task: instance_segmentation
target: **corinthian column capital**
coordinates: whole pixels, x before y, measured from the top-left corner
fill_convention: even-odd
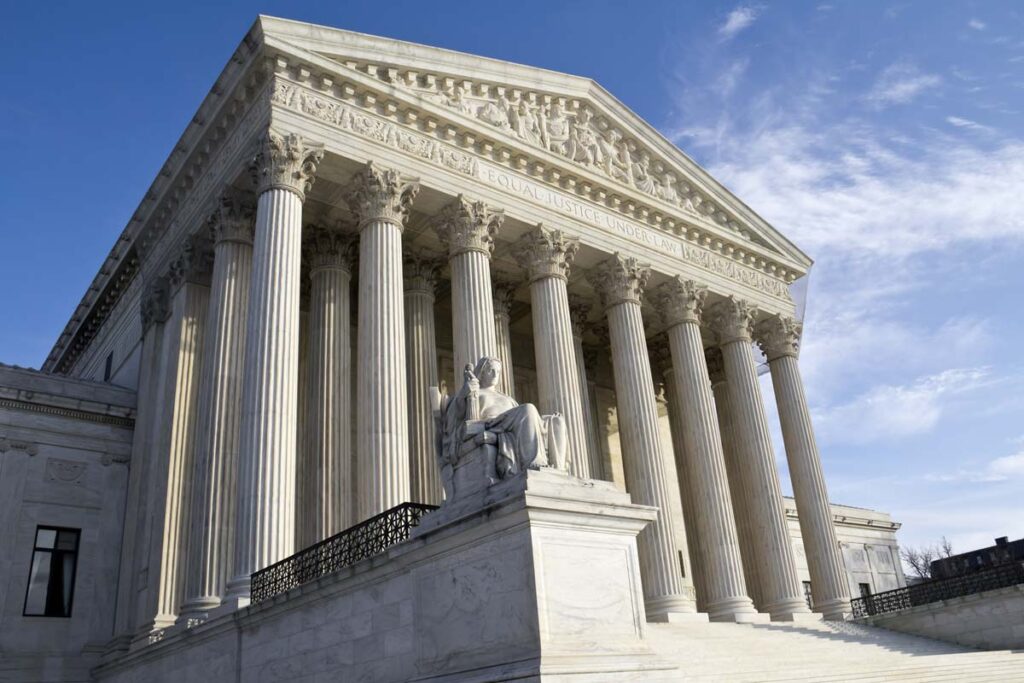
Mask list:
[[[224,242],[236,242],[252,245],[254,233],[256,205],[251,193],[241,191],[234,188],[228,188],[219,198],[216,209],[211,217],[211,234],[215,245]]]
[[[434,228],[442,242],[448,245],[450,258],[465,252],[475,251],[490,256],[493,251],[495,237],[504,219],[503,211],[493,209],[481,201],[472,201],[460,194],[454,201],[444,207],[433,221]]]
[[[327,228],[320,226],[309,226],[303,241],[303,256],[309,266],[311,273],[324,268],[341,268],[351,273],[357,257],[358,247],[358,242],[354,234],[343,232],[336,228]]]
[[[769,362],[783,356],[791,356],[795,357],[798,355],[802,332],[802,323],[792,317],[776,315],[763,321],[756,326],[755,331],[757,342]]]
[[[410,254],[406,254],[403,259],[404,287],[404,292],[420,292],[434,296],[441,268],[441,264],[437,259]]]
[[[588,278],[599,294],[603,307],[607,309],[621,303],[641,303],[641,296],[649,278],[650,270],[648,265],[642,264],[632,257],[625,257],[617,252],[589,272]]]
[[[152,324],[165,322],[170,316],[170,309],[169,284],[166,277],[158,277],[146,285],[141,301],[140,310],[144,332]]]
[[[518,263],[527,273],[530,282],[547,277],[556,277],[567,281],[570,269],[579,247],[578,239],[567,235],[559,230],[546,228],[542,225],[538,225],[519,239],[513,248],[513,253]]]
[[[282,189],[294,192],[303,202],[313,183],[318,164],[323,158],[324,148],[322,143],[312,143],[293,133],[283,133],[269,129],[259,140],[257,152],[250,169],[259,193],[274,189]]]
[[[511,312],[511,308],[514,301],[515,293],[518,287],[518,283],[506,280],[494,279],[492,282],[492,293],[494,312],[496,316],[502,315],[509,317]]]
[[[588,322],[589,313],[592,307],[590,302],[575,294],[569,294],[569,305],[570,319],[574,337],[581,337],[586,329]]]
[[[213,258],[212,242],[204,235],[194,234],[187,237],[178,254],[169,266],[168,279],[172,292],[186,282],[209,286],[212,272]]]
[[[700,324],[703,308],[707,293],[707,289],[693,281],[678,276],[661,285],[652,292],[651,298],[665,325],[669,328],[682,323],[690,322]]]
[[[353,178],[348,188],[346,199],[352,212],[356,215],[360,231],[370,221],[383,221],[392,223],[402,229],[407,218],[409,210],[419,190],[418,179],[406,177],[395,170],[383,168],[369,161]]]
[[[710,325],[718,335],[722,344],[737,341],[750,342],[752,338],[753,326],[758,310],[750,303],[732,296],[714,305],[709,311]]]
[[[720,348],[710,348],[705,350],[705,358],[710,382],[713,386],[726,381],[724,359]]]

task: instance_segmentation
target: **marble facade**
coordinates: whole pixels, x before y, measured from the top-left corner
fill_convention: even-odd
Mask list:
[[[112,662],[249,604],[249,575],[333,533],[402,502],[440,503],[442,494],[429,401],[432,387],[461,385],[463,368],[483,356],[502,359],[505,394],[565,421],[569,476],[627,490],[634,504],[657,511],[635,541],[644,614],[649,621],[791,621],[846,618],[851,590],[799,371],[800,322],[788,287],[807,272],[812,260],[655,131],[590,80],[448,51],[261,16],[219,77],[46,361],[43,372],[87,380],[99,377],[134,389],[136,402],[114,614],[104,656]],[[770,372],[792,477],[802,554],[795,551],[758,376],[762,360]],[[815,613],[804,598],[803,575],[809,576]]]

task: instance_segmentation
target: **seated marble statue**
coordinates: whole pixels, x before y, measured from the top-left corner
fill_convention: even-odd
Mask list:
[[[498,479],[505,479],[527,469],[546,467],[565,469],[567,443],[564,420],[560,414],[541,416],[534,404],[518,404],[514,399],[495,388],[501,377],[502,365],[498,358],[483,357],[472,367],[467,365],[464,370],[464,383],[458,392],[440,406],[438,452],[447,497],[451,497],[451,472],[462,457],[477,448],[487,445],[496,446],[495,474]]]

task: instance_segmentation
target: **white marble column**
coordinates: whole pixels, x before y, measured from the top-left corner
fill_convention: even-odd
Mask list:
[[[568,298],[570,318],[572,329],[575,363],[580,389],[590,477],[596,479],[604,479],[602,457],[595,415],[586,366],[583,344],[583,335],[591,307],[589,303],[580,298],[570,294]]]
[[[797,360],[803,324],[789,317],[773,316],[757,326],[758,342],[768,360],[794,493],[800,527],[810,575],[814,610],[823,614],[827,619],[844,620],[851,611],[847,577],[833,522],[823,470]]]
[[[518,283],[496,280],[492,283],[497,355],[502,364],[503,370],[498,389],[515,399],[515,382],[512,355],[510,325],[511,308],[513,304],[515,292],[518,287]]]
[[[129,478],[119,572],[114,637],[109,647],[122,651],[129,649],[139,624],[140,615],[139,602],[142,596],[139,580],[148,564],[148,552],[146,545],[150,503],[148,486],[157,458],[134,462],[129,470]],[[170,316],[169,286],[165,276],[145,281],[140,306],[142,345],[139,373],[137,412],[132,442],[132,453],[155,452],[153,443],[163,417],[159,410],[164,331],[164,325]]]
[[[706,290],[694,282],[677,277],[660,287],[654,297],[667,329],[674,374],[673,393],[668,400],[680,405],[685,457],[681,467],[688,487],[681,492],[683,496],[691,499],[695,517],[690,521],[700,541],[702,579],[705,592],[703,597],[710,619],[717,621],[750,621],[757,612],[746,593],[741,554],[731,503],[729,486],[712,392],[704,356],[700,325]]]
[[[356,462],[359,522],[410,499],[407,372],[403,291],[402,235],[410,207],[418,191],[417,181],[402,176],[396,171],[379,167],[370,162],[356,175],[349,189],[348,202],[359,222],[359,263],[357,351],[357,443]]]
[[[197,412],[197,436],[191,507],[192,534],[190,538],[184,599],[178,620],[190,627],[205,620],[210,610],[219,606],[229,575],[234,535],[233,515],[235,510],[237,458],[239,444],[243,362],[252,265],[252,248],[255,208],[253,198],[234,190],[229,190],[222,196],[211,226],[215,246],[206,341],[203,347],[202,373]]]
[[[802,590],[784,512],[782,494],[768,425],[752,352],[752,329],[757,310],[744,301],[731,298],[715,305],[711,315],[712,326],[718,334],[727,377],[734,423],[735,448],[741,468],[745,470],[744,482],[745,494],[749,503],[760,574],[763,608],[776,620],[792,620],[809,612]]]
[[[250,574],[295,552],[295,484],[297,424],[299,305],[301,254],[302,205],[324,151],[321,145],[314,145],[294,134],[282,134],[270,129],[262,139],[252,169],[258,192],[251,286],[243,370],[242,408],[233,572],[227,588],[227,603],[233,607],[249,603]]]
[[[454,364],[457,377],[461,377],[462,370],[467,365],[474,365],[482,357],[498,357],[490,267],[490,258],[494,248],[494,238],[503,220],[503,213],[492,209],[482,202],[468,200],[460,194],[456,200],[445,207],[433,222],[439,237],[448,249],[451,274],[454,348]]]
[[[567,288],[568,275],[578,248],[578,240],[559,231],[537,226],[522,236],[513,249],[516,259],[527,274],[530,286],[534,344],[539,395],[538,408],[542,414],[561,414],[565,422],[568,440],[568,458],[571,474],[583,478],[592,478],[590,459],[587,444],[582,395],[573,339]]]
[[[591,271],[589,278],[600,295],[608,320],[623,459],[627,485],[634,503],[658,507],[658,518],[643,530],[638,539],[641,571],[647,616],[652,620],[667,620],[695,612],[693,586],[681,571],[682,554],[687,550],[676,548],[673,540],[676,536],[670,511],[669,485],[659,433],[658,415],[641,311],[641,296],[650,271],[633,259],[616,254]]]
[[[147,577],[139,603],[137,643],[159,638],[160,631],[174,623],[183,598],[190,525],[189,510],[196,436],[197,407],[202,364],[202,350],[208,317],[210,274],[212,259],[211,245],[206,235],[190,235],[170,265],[167,278],[170,295],[170,315],[163,327],[162,357],[159,372],[161,377],[154,438],[149,456],[153,462],[147,492],[149,513]]]
[[[302,491],[305,539],[310,545],[331,536],[356,523],[349,515],[352,465],[351,429],[352,402],[351,391],[351,324],[350,286],[357,246],[355,236],[339,229],[315,226],[308,229],[304,242],[304,254],[309,271],[309,306],[306,393],[305,406],[307,411],[305,447],[301,456],[307,459],[300,469],[304,476],[298,484]]]
[[[745,480],[746,469],[742,466],[735,448],[734,427],[730,399],[721,350],[716,347],[705,350],[705,358],[714,397],[716,413],[722,441],[723,453],[729,482],[730,494],[741,552],[747,593],[758,610],[763,611],[764,601],[760,591],[760,573],[757,559],[758,555],[752,530],[755,520],[751,519],[750,507],[744,492],[747,487]]]
[[[673,456],[683,522],[689,559],[690,574],[695,591],[695,599],[699,611],[706,612],[707,592],[704,585],[705,569],[702,565],[701,539],[693,521],[697,516],[696,506],[698,502],[693,496],[689,495],[690,487],[686,465],[686,452],[683,431],[683,411],[681,403],[677,398],[676,380],[667,337],[661,336],[648,340],[648,351],[651,362],[656,392],[662,387],[668,415]]]
[[[404,308],[406,327],[406,360],[407,364],[410,475],[411,501],[439,505],[443,496],[437,458],[436,431],[429,393],[430,387],[439,386],[438,360],[435,327],[435,294],[440,264],[433,259],[406,254],[404,261]]]

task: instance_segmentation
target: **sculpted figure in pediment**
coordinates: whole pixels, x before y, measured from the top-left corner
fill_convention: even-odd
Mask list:
[[[603,166],[604,172],[611,178],[632,184],[632,165],[626,144],[617,130],[611,128],[608,132],[607,139],[598,138],[604,159]]]
[[[569,158],[576,162],[582,163],[587,166],[593,166],[600,163],[601,151],[597,138],[591,127],[592,115],[589,109],[583,109],[577,116],[571,127],[568,154]]]
[[[500,95],[497,102],[487,102],[479,111],[478,118],[498,128],[507,129],[511,128],[509,113],[512,108],[510,102],[504,95]]]
[[[542,145],[540,122],[534,108],[527,102],[521,99],[517,106],[513,107],[509,113],[509,121],[514,133],[521,139],[536,145]]]
[[[463,89],[453,85],[443,86],[442,91],[433,95],[433,99],[443,104],[464,114],[474,115],[474,106],[470,101],[465,99]]]
[[[556,101],[555,103],[543,109],[541,118],[542,122],[541,128],[544,144],[550,151],[565,155],[570,134],[569,121],[560,103]]]
[[[632,156],[632,176],[633,182],[636,188],[648,194],[656,194],[657,183],[650,171],[650,158],[648,153],[641,149],[638,153]]]

